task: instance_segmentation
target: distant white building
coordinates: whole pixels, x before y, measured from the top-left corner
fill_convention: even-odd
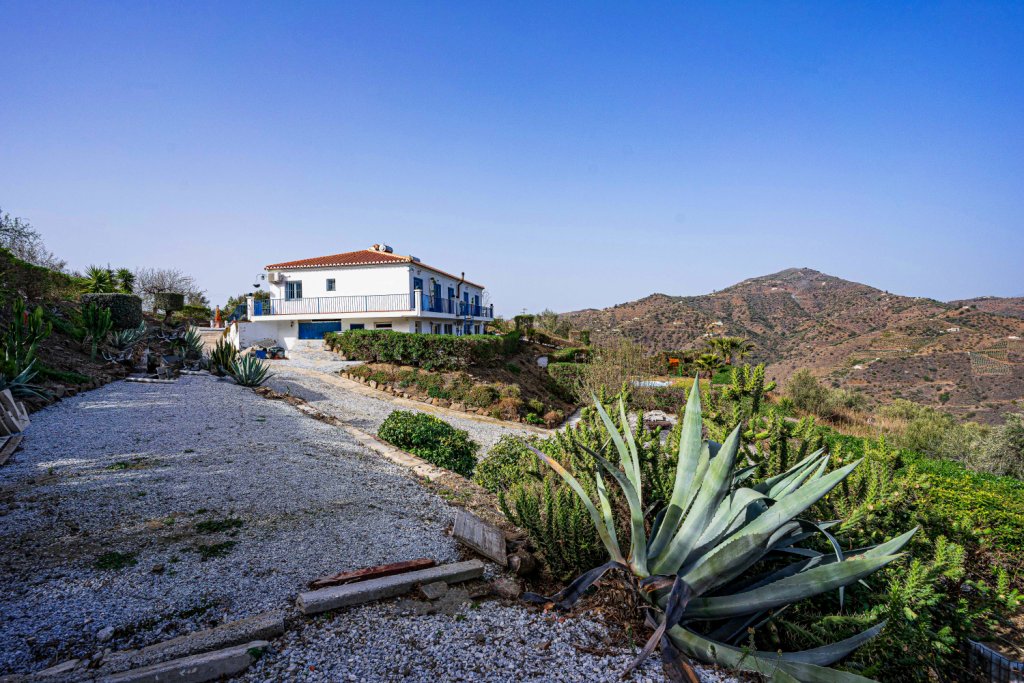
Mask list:
[[[386,245],[378,244],[363,250],[271,264],[265,267],[270,299],[261,301],[249,296],[247,304],[247,321],[238,325],[236,343],[244,347],[259,340],[272,339],[289,349],[297,339],[322,339],[326,332],[361,329],[385,329],[410,333],[456,334],[482,334],[486,322],[493,320],[493,306],[483,304],[484,286],[423,263],[416,257],[396,254]]]

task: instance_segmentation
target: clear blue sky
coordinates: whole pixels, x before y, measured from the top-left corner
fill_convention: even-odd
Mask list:
[[[0,207],[30,220],[75,268],[96,264],[175,266],[195,274],[215,303],[247,288],[265,263],[352,250],[380,241],[486,284],[500,312],[604,306],[658,292],[695,295],[791,266],[807,266],[900,293],[943,298],[1024,293],[1024,2],[924,3],[489,3],[73,3],[0,0]]]

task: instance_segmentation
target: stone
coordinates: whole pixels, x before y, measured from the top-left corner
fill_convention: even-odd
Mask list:
[[[36,673],[34,677],[42,678],[54,676],[58,676],[69,673],[77,668],[82,660],[76,659],[71,659]]]
[[[495,595],[500,598],[511,600],[516,600],[522,592],[522,586],[520,582],[512,577],[502,576],[491,582],[491,592]]]
[[[111,671],[123,671],[128,669],[149,666],[159,662],[182,658],[203,652],[227,648],[256,640],[268,640],[285,633],[284,611],[271,611],[223,624],[210,629],[190,633],[148,646],[138,650],[113,653],[108,659],[104,669]]]
[[[462,412],[466,410],[465,405],[461,403],[455,402],[450,405],[450,408],[453,410]]]
[[[248,668],[271,645],[266,641],[253,641],[236,647],[198,654],[116,674],[105,678],[106,683],[161,683],[167,681],[178,683],[202,683],[234,676]]]
[[[425,584],[420,587],[420,593],[429,600],[437,600],[444,596],[448,591],[448,584],[443,581],[437,581]]]
[[[297,597],[297,606],[304,615],[316,614],[330,610],[398,596],[409,592],[415,585],[437,581],[458,583],[483,576],[484,566],[480,560],[471,560],[432,568],[419,571],[302,593]]]
[[[437,399],[435,405],[439,406],[437,407],[447,408],[451,405],[449,401],[444,399]]]
[[[115,629],[111,626],[107,626],[99,631],[97,634],[97,639],[101,642],[106,642],[112,639],[114,635]]]
[[[370,380],[369,379],[368,384],[371,389],[376,389],[378,388],[378,384],[375,380]]]

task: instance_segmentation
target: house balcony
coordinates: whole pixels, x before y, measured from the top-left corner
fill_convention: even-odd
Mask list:
[[[443,299],[417,291],[412,293],[357,295],[284,299],[252,300],[248,302],[248,316],[250,320],[268,320],[274,318],[296,319],[309,317],[322,319],[333,316],[350,317],[364,317],[368,315],[380,315],[384,317],[402,317],[411,316],[435,318],[450,318],[489,320],[493,319],[493,305],[479,305],[452,299]]]

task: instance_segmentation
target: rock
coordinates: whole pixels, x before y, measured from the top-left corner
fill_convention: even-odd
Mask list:
[[[107,642],[113,638],[115,629],[111,626],[108,626],[97,632],[97,639],[101,642]]]
[[[464,404],[455,402],[457,403],[451,403],[450,407],[452,410],[459,411],[461,412],[466,410],[466,408]]]
[[[425,584],[420,587],[420,593],[429,600],[436,600],[444,596],[448,591],[448,584],[443,581],[438,581],[426,584]]]
[[[34,677],[44,678],[52,676],[58,676],[69,673],[78,667],[80,663],[80,659],[71,659],[36,673]]]
[[[508,567],[514,572],[516,576],[523,577],[533,574],[538,569],[538,563],[535,557],[530,553],[521,549],[512,554],[508,559]]]
[[[372,380],[368,380],[368,384],[371,389],[377,389],[378,385],[377,381]]]
[[[434,404],[438,406],[438,407],[447,408],[451,405],[449,401],[444,399],[437,399],[436,403]]]
[[[156,574],[163,574],[165,570],[165,566],[162,564],[155,564],[151,569],[151,573]]]
[[[518,580],[510,577],[501,576],[491,582],[491,592],[495,595],[501,598],[511,600],[517,599],[522,592],[522,585]]]

